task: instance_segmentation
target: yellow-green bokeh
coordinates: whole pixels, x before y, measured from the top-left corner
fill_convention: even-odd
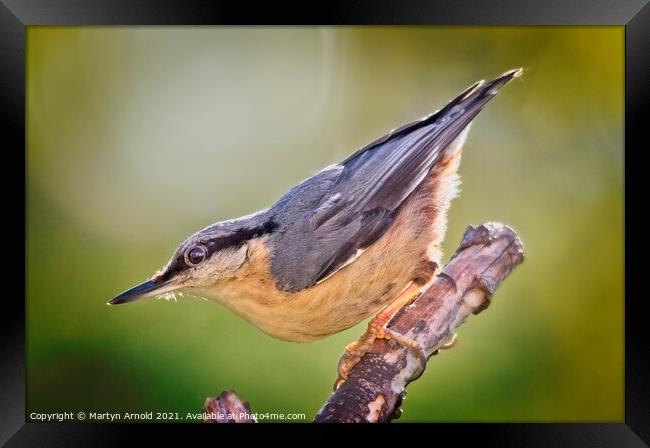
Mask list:
[[[124,28],[29,27],[27,39],[27,359],[28,411],[198,411],[206,397],[233,388],[259,412],[297,412],[312,417],[329,394],[341,349],[365,330],[362,325],[316,343],[295,344],[274,340],[220,306],[190,297],[175,303],[153,300],[122,307],[106,307],[106,300],[158,270],[185,236],[215,221],[239,216],[268,206],[291,186],[392,128],[436,110],[472,82],[523,65],[526,74],[508,86],[475,120],[464,152],[462,194],[451,206],[445,250],[454,250],[466,226],[496,219],[515,227],[526,245],[526,260],[500,287],[489,310],[460,327],[458,346],[432,359],[424,376],[410,386],[402,421],[623,421],[623,27],[525,27]]]

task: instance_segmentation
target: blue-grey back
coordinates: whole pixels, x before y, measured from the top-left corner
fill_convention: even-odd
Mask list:
[[[387,134],[356,152],[339,164],[329,167],[298,185],[281,198],[269,211],[269,216],[278,226],[269,238],[269,246],[272,252],[271,271],[277,282],[277,286],[284,291],[295,292],[309,287],[331,275],[372,244],[390,228],[401,205],[419,186],[446,150],[493,97],[501,86],[517,75],[517,71],[511,71],[488,83],[477,83],[466,90],[440,110],[421,120],[409,123]]]

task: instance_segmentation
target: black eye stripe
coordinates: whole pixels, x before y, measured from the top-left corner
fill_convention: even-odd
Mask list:
[[[202,262],[194,263],[189,258],[189,253],[197,247],[202,247],[205,251],[205,257],[202,261],[208,259],[216,252],[231,248],[237,249],[253,238],[259,237],[273,232],[279,225],[271,219],[258,226],[250,228],[241,228],[227,235],[220,236],[203,242],[184,250],[184,251],[176,256],[161,277],[165,280],[180,272],[194,267]]]
[[[238,248],[248,241],[254,238],[259,237],[265,234],[272,233],[277,227],[277,223],[271,220],[259,226],[252,228],[242,228],[230,234],[212,239],[207,242],[210,255],[211,253],[229,248]]]

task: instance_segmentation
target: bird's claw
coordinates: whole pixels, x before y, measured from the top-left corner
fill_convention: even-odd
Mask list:
[[[401,309],[414,301],[419,295],[422,287],[411,280],[404,288],[376,317],[371,320],[368,325],[368,330],[362,335],[360,339],[346,346],[345,352],[339,362],[338,367],[338,377],[334,385],[335,390],[346,380],[350,371],[372,347],[373,344],[376,339],[384,339],[393,340],[400,344],[412,350],[416,355],[416,359],[423,360],[426,364],[426,357],[423,349],[420,344],[413,340],[388,328],[392,320]]]
[[[444,350],[452,348],[456,345],[457,341],[457,333],[454,333],[449,340],[438,348]]]
[[[334,390],[336,390],[347,378],[350,371],[371,348],[377,336],[371,329],[373,327],[369,326],[368,330],[360,339],[349,344],[345,348],[344,353],[339,361],[337,368],[338,375],[334,385]]]
[[[373,320],[369,325],[368,329],[360,339],[351,343],[346,346],[345,351],[338,364],[338,377],[334,384],[334,390],[338,389],[342,383],[346,380],[351,370],[371,348],[376,339],[382,339],[391,340],[408,349],[415,357],[419,365],[419,370],[423,371],[426,365],[427,357],[424,349],[420,343],[412,339],[386,327],[373,325]]]

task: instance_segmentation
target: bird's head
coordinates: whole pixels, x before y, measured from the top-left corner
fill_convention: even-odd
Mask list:
[[[208,289],[219,282],[235,276],[247,259],[250,242],[272,232],[275,226],[272,220],[265,219],[261,216],[255,215],[244,219],[220,222],[195,233],[181,243],[166,266],[155,274],[148,280],[125,291],[109,301],[110,305],[127,303],[141,298],[162,295],[166,293],[199,291]]]

